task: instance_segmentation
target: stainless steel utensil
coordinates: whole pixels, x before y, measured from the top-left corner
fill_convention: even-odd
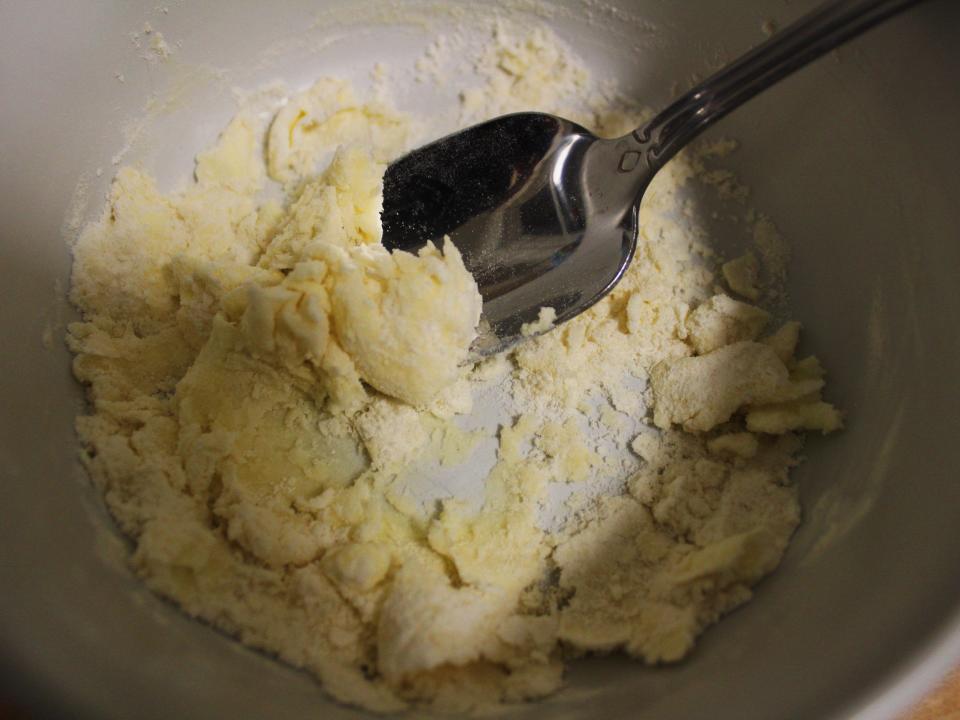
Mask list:
[[[777,81],[919,0],[830,0],[687,92],[645,125],[623,138],[602,140],[580,125],[548,114],[529,112],[500,117],[451,135],[416,150],[390,165],[384,178],[383,243],[390,249],[412,250],[448,234],[463,255],[466,266],[476,277],[483,300],[483,328],[472,349],[476,357],[504,351],[523,339],[522,324],[534,321],[543,305],[555,309],[557,325],[588,309],[616,285],[632,258],[636,242],[638,210],[646,188],[663,165],[706,128]]]

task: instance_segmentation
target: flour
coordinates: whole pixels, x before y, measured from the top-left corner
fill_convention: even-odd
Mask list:
[[[386,252],[379,240],[383,164],[402,153],[421,121],[392,109],[381,90],[367,97],[339,78],[323,78],[270,114],[249,105],[226,127],[215,146],[198,155],[194,183],[167,195],[141,169],[121,168],[101,219],[85,228],[76,244],[71,298],[84,315],[67,333],[77,377],[89,387],[90,413],[77,419],[87,469],[135,549],[130,562],[150,588],[246,642],[314,673],[333,697],[382,713],[412,708],[472,712],[545,696],[561,687],[566,657],[619,649],[650,664],[683,659],[703,629],[751,597],[751,586],[775,568],[800,517],[797,490],[788,475],[803,441],[794,431],[839,429],[841,415],[821,397],[825,373],[815,357],[795,358],[800,326],[791,321],[772,331],[769,312],[725,293],[756,301],[785,273],[785,247],[771,220],[748,208],[748,195],[732,174],[705,164],[734,150],[728,141],[679,155],[652,182],[641,210],[636,258],[617,288],[589,311],[555,328],[549,307],[525,331],[532,337],[508,355],[465,365],[481,309],[477,289],[452,243],[429,244],[419,255]],[[630,131],[649,115],[591,78],[581,61],[543,27],[526,32],[499,20],[480,53],[466,59],[476,76],[464,88],[458,111],[464,122],[518,109],[554,111],[612,137]],[[735,260],[723,270],[687,203],[687,190],[697,182],[749,214],[760,258]],[[445,58],[461,48],[457,32],[433,44],[416,67],[421,82],[446,83]],[[264,199],[270,185],[283,187],[284,203]]]
[[[162,33],[155,29],[149,22],[145,22],[140,32],[131,32],[129,36],[133,47],[139,51],[138,56],[149,64],[154,65],[166,61],[174,54],[174,50],[170,47]],[[123,83],[122,75],[118,75],[118,79]]]

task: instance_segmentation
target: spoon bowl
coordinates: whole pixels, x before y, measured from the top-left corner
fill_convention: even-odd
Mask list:
[[[579,125],[555,116],[538,113],[521,113],[500,117],[427,145],[389,166],[384,179],[384,243],[391,249],[415,250],[428,240],[450,235],[481,290],[485,325],[472,350],[481,356],[505,350],[524,337],[521,326],[536,320],[542,306],[555,310],[557,323],[567,320],[595,303],[615,285],[630,262],[636,243],[636,212],[642,193],[638,183],[653,176],[636,168],[610,180],[609,168],[628,141],[602,141]]]

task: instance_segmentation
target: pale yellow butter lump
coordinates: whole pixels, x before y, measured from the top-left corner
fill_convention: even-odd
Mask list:
[[[350,253],[332,252],[326,255],[334,279],[330,293],[332,314],[341,344],[354,360],[363,379],[384,393],[413,404],[424,404],[457,379],[460,365],[465,361],[480,318],[482,303],[476,283],[464,267],[460,254],[450,241],[446,241],[442,251],[430,244],[416,255],[400,252],[389,253],[380,247],[359,248]]]
[[[556,320],[556,310],[551,307],[541,307],[538,313],[538,317],[536,321],[525,323],[521,326],[521,335],[527,337],[543,333],[549,330],[553,327]]]
[[[666,429],[678,424],[689,432],[706,432],[728,421],[738,412],[746,412],[748,431],[781,434],[797,429],[831,431],[842,428],[840,413],[831,405],[820,400],[820,392],[824,384],[822,367],[814,356],[796,363],[793,357],[799,337],[799,323],[789,322],[761,342],[754,342],[769,319],[769,313],[719,294],[697,307],[687,320],[689,342],[700,355],[663,360],[652,368],[649,380],[655,397],[654,420],[657,426]],[[742,455],[743,440],[732,444],[717,438],[713,447]]]
[[[277,356],[289,366],[309,361],[324,369],[328,343],[335,343],[335,355],[347,354],[359,378],[382,392],[413,404],[424,404],[457,379],[478,325],[482,303],[476,283],[464,266],[458,250],[447,240],[442,251],[430,243],[416,254],[386,251],[380,243],[381,178],[385,167],[357,148],[339,150],[325,174],[304,186],[260,260],[260,267],[289,271],[281,285],[248,287],[242,326],[252,352]]]
[[[772,349],[765,345],[748,341],[742,341],[723,347],[705,355],[662,362],[652,369],[651,384],[656,400],[654,419],[659,428],[668,428],[675,423],[681,425],[688,431],[707,431],[728,420],[741,407],[777,397],[789,386],[789,373]]]
[[[746,340],[756,340],[771,317],[766,311],[748,304],[737,301],[721,294],[711,298],[697,307],[688,317],[685,322],[687,335],[695,350],[701,355],[733,343]]]
[[[411,561],[400,571],[384,604],[378,626],[378,668],[389,681],[400,682],[409,676],[448,664],[463,665],[480,658],[485,644],[493,634],[499,617],[503,616],[509,605],[489,594],[471,587],[453,588],[446,577],[440,559],[432,557],[419,561]]]
[[[482,304],[476,284],[464,267],[458,251],[449,241],[442,252],[431,244],[415,255],[401,252],[389,253],[380,246],[344,248],[316,243],[307,248],[307,255],[318,259],[299,262],[279,286],[247,286],[241,326],[251,352],[264,356],[275,356],[290,367],[308,361],[328,371],[327,353],[332,352],[346,367],[333,371],[351,373],[384,393],[413,404],[425,404],[456,379],[475,336]],[[235,298],[234,304],[243,306],[243,298]]]
[[[843,428],[842,417],[838,410],[831,404],[818,399],[810,399],[763,406],[749,411],[746,415],[746,426],[752,432],[780,434],[796,430],[819,430],[825,434]]]
[[[369,152],[356,146],[347,146],[338,150],[323,173],[304,182],[295,195],[287,210],[278,219],[275,229],[262,241],[265,246],[258,262],[260,268],[288,271],[307,256],[308,247],[315,244],[332,245],[345,248],[365,244],[379,244],[381,236],[380,212],[382,208],[382,179],[385,166],[373,160]]]
[[[405,149],[410,123],[406,117],[380,102],[358,100],[352,86],[346,81],[335,78],[321,78],[309,89],[292,97],[275,116],[267,137],[269,174],[273,179],[286,183],[296,182],[313,174],[324,157],[339,145],[354,144],[369,148],[378,161],[383,162],[399,155]]]
[[[775,332],[761,341],[770,346],[775,352],[780,360],[785,364],[791,363],[799,341],[799,336],[801,328],[801,324],[796,321],[790,321],[785,323]]]
[[[760,290],[758,285],[759,275],[759,262],[751,252],[725,263],[722,267],[722,273],[730,289],[736,293],[754,302],[760,299]]]
[[[751,458],[757,454],[759,447],[759,442],[756,436],[748,432],[736,432],[717,436],[707,442],[707,448],[712,453],[720,455],[729,455],[742,458]]]

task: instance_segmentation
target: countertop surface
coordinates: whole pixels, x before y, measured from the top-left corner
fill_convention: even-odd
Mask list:
[[[960,720],[960,667],[946,677],[939,687],[919,704],[915,709],[903,716],[902,720]]]

